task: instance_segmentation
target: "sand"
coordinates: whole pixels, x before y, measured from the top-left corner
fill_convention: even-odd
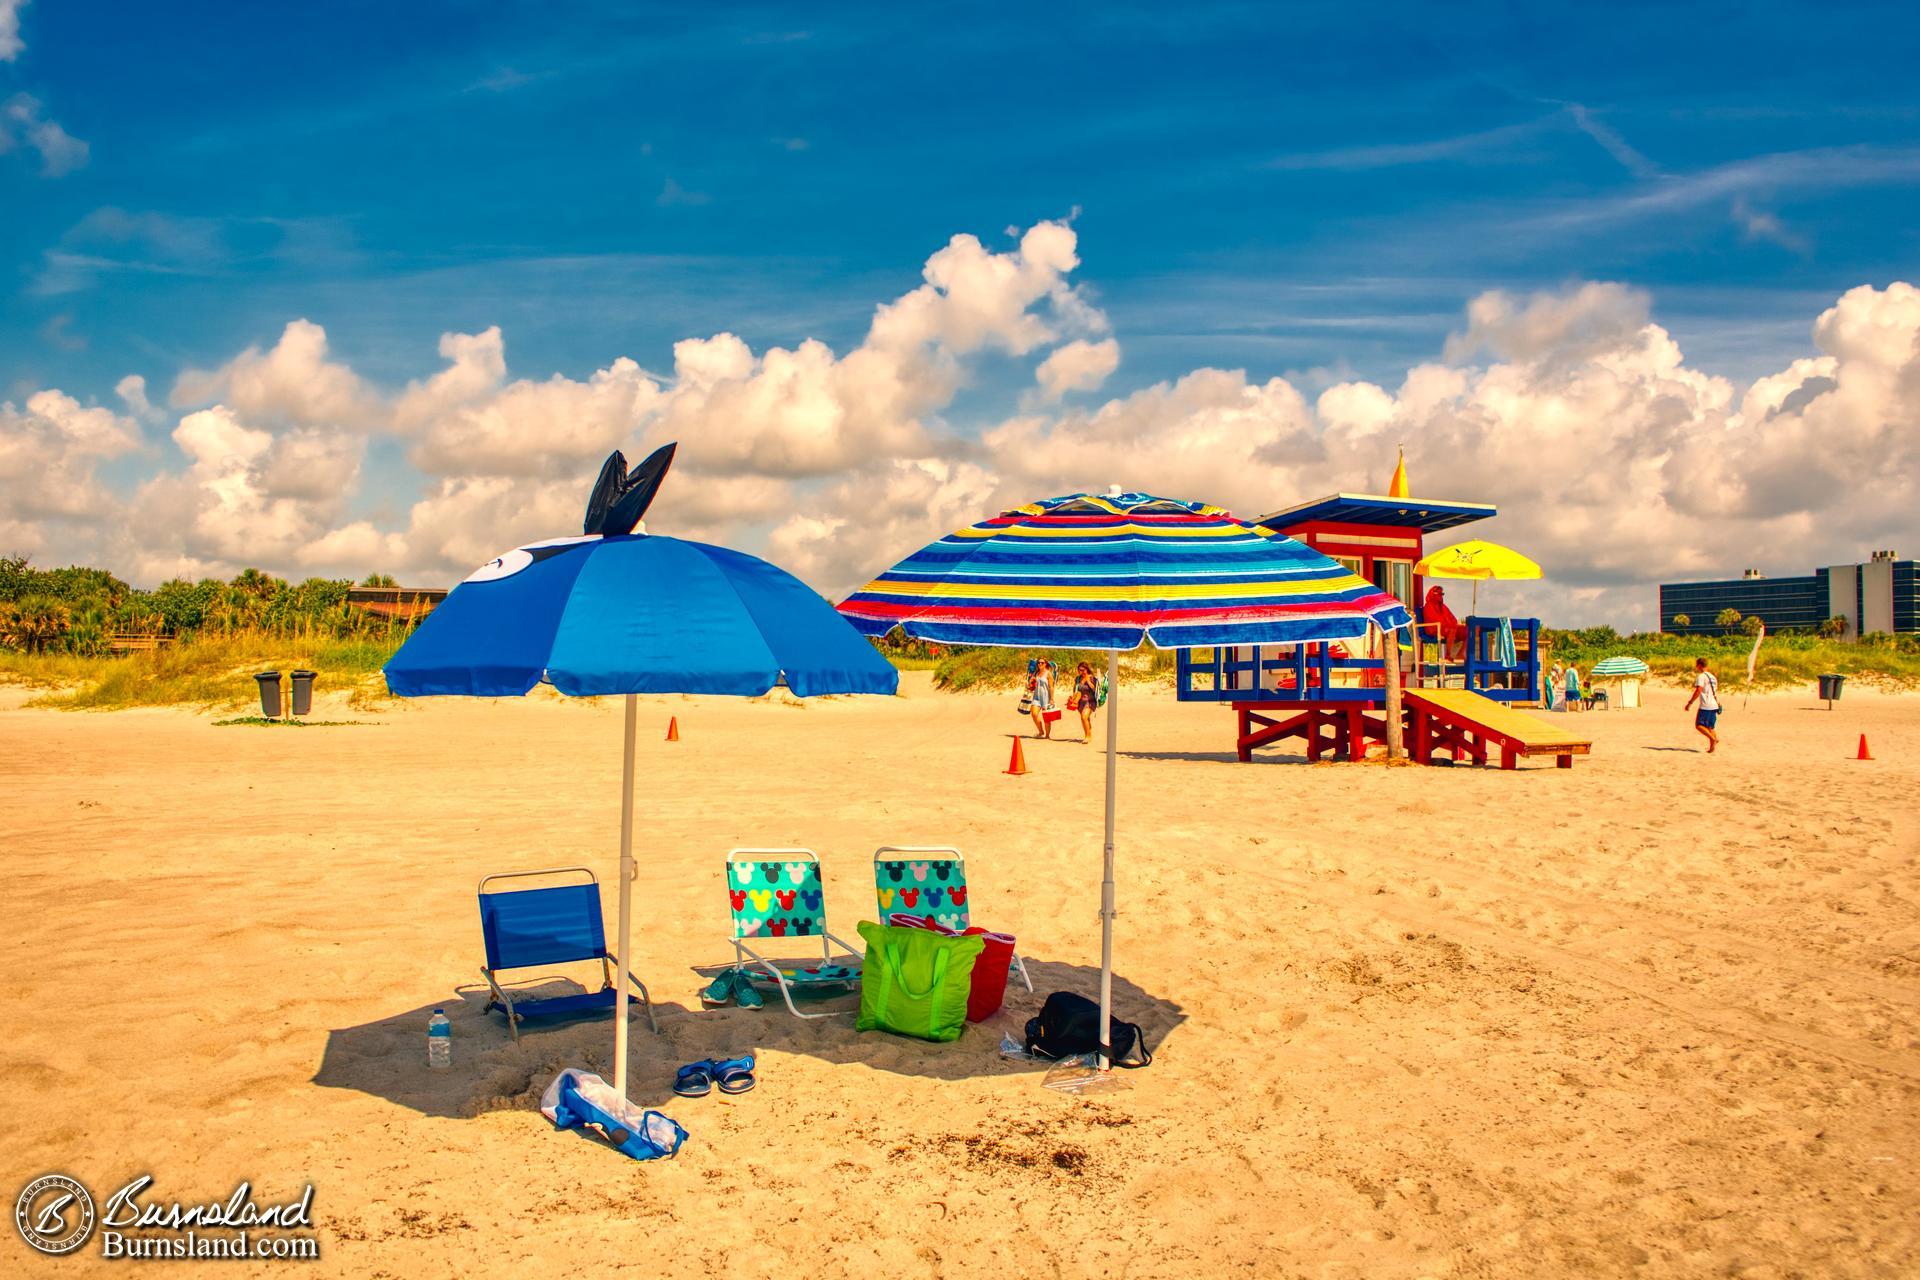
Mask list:
[[[319,1262],[223,1264],[221,1274],[475,1275],[856,1276],[1906,1276],[1920,1271],[1919,700],[1852,690],[1832,713],[1801,692],[1733,704],[1722,755],[1700,755],[1678,691],[1651,689],[1647,710],[1588,714],[1595,752],[1569,772],[1232,761],[1230,713],[1127,689],[1121,729],[1119,1013],[1145,1026],[1158,1060],[1101,1099],[1064,1097],[997,1051],[1050,990],[1094,988],[1102,757],[1097,745],[1028,742],[1029,777],[1005,777],[1011,698],[939,695],[914,675],[898,700],[643,700],[636,967],[659,999],[661,1034],[634,1030],[635,1093],[693,1131],[678,1160],[637,1165],[538,1116],[537,1093],[562,1064],[612,1072],[607,1020],[530,1032],[518,1046],[481,1006],[475,884],[487,871],[580,862],[614,878],[619,762],[618,703],[428,701],[371,714],[322,709],[366,726],[288,731],[226,727],[184,710],[75,715],[24,708],[19,691],[0,691],[0,826],[7,918],[0,1104],[8,1194],[48,1169],[71,1173],[102,1194],[147,1171],[164,1198],[222,1199],[242,1177],[282,1198],[313,1182]],[[701,1011],[692,966],[727,954],[721,858],[732,845],[807,845],[821,854],[837,933],[874,914],[870,859],[879,844],[958,844],[969,859],[977,920],[1017,934],[1039,990],[950,1046],[925,1045],[768,1010]],[[740,1098],[673,1099],[666,1086],[681,1061],[756,1051],[760,1087]],[[5,1269],[60,1276],[123,1268],[96,1255],[40,1260],[8,1232]],[[423,1027],[436,1004],[454,1019],[454,1069],[427,1071]],[[1879,759],[1851,759],[1863,730]]]

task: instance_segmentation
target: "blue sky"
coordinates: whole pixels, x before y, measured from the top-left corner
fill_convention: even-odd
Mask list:
[[[1920,184],[1920,20],[1910,5],[1059,5],[1038,14],[964,6],[672,6],[552,4],[126,5],[0,0],[18,24],[20,47],[0,63],[0,401],[48,388],[115,409],[114,384],[138,373],[159,405],[185,369],[213,369],[303,318],[324,327],[330,356],[389,393],[440,368],[439,335],[501,327],[514,376],[586,378],[621,356],[670,379],[676,340],[731,331],[757,351],[818,337],[839,353],[860,344],[877,305],[915,288],[927,256],[960,232],[1005,253],[1038,221],[1070,220],[1080,263],[1072,278],[1125,352],[1100,396],[1117,398],[1204,366],[1288,379],[1308,398],[1347,378],[1397,388],[1410,366],[1438,359],[1473,298],[1617,281],[1642,294],[1693,370],[1742,386],[1814,352],[1813,320],[1848,289],[1914,277],[1920,230],[1911,213]],[[995,349],[981,353],[937,416],[942,431],[976,436],[1030,402],[1031,362]],[[395,524],[418,487],[404,440],[375,435],[349,507]],[[100,476],[121,495],[181,460],[166,423],[147,422],[143,450],[101,462]],[[69,140],[38,148],[32,130],[48,121]]]
[[[661,361],[675,337],[729,328],[754,342],[856,338],[874,299],[907,288],[922,257],[956,230],[986,235],[1076,210],[1087,277],[1129,343],[1129,379],[1147,380],[1206,360],[1274,372],[1340,365],[1379,376],[1433,351],[1476,291],[1616,277],[1644,287],[1696,363],[1743,376],[1804,348],[1812,311],[1848,286],[1910,272],[1920,240],[1920,93],[1912,74],[1919,23],[1911,6],[1603,6],[1549,14],[1540,6],[1173,6],[1060,8],[1049,17],[969,8],[501,5],[137,6],[39,2],[20,11],[25,53],[0,73],[6,93],[29,92],[91,151],[86,167],[50,182],[21,151],[0,159],[8,301],[0,315],[0,387],[107,388],[125,372],[213,364],[300,315],[326,325],[336,350],[372,377],[410,373],[445,328],[505,326],[517,368],[581,372],[620,352]],[[1734,204],[1781,227],[1749,231]],[[102,208],[134,216],[103,229]]]

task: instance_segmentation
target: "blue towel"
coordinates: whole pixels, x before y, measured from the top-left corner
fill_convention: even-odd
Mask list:
[[[1508,667],[1517,666],[1517,653],[1513,628],[1510,617],[1501,617],[1496,639],[1496,655],[1499,663]]]
[[[618,1150],[636,1160],[648,1160],[675,1155],[689,1132],[661,1112],[640,1109],[621,1097],[600,1076],[577,1069],[565,1068],[543,1092],[541,1109],[559,1130],[589,1125],[598,1127]]]

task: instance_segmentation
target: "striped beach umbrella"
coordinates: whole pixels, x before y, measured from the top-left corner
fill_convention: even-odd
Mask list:
[[[1616,655],[1603,660],[1592,666],[1590,674],[1594,677],[1636,677],[1645,676],[1649,669],[1647,663],[1636,657],[1624,655]]]
[[[1363,637],[1373,625],[1389,631],[1408,626],[1410,614],[1399,600],[1309,547],[1266,528],[1237,521],[1224,508],[1114,489],[1104,496],[1073,494],[1017,507],[941,538],[886,571],[837,606],[855,628],[876,637],[898,626],[909,636],[942,643],[1011,647],[1070,647],[1108,650],[1106,797],[1102,894],[1101,1045],[1106,1048],[1110,1015],[1119,652],[1150,642],[1160,648],[1325,642]]]

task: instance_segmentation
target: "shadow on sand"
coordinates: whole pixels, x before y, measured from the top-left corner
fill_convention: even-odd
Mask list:
[[[562,1067],[582,1067],[612,1080],[613,1030],[611,1017],[522,1024],[520,1041],[512,1041],[502,1012],[484,1012],[488,994],[483,984],[460,989],[453,998],[422,1005],[356,1026],[331,1030],[313,1084],[355,1090],[434,1117],[468,1118],[494,1111],[536,1109],[541,1091]],[[653,1034],[634,1000],[630,1036],[630,1097],[641,1106],[663,1107],[680,1102],[670,1087],[677,1066],[692,1061],[768,1052],[805,1055],[835,1065],[857,1065],[898,1075],[954,1080],[1043,1073],[1039,1064],[1001,1057],[1002,1034],[1018,1039],[1048,993],[1069,990],[1097,998],[1099,974],[1095,967],[1026,959],[1034,993],[1012,976],[1003,1008],[985,1023],[969,1024],[960,1039],[943,1045],[879,1032],[854,1031],[858,994],[801,1006],[809,1011],[845,1010],[839,1017],[795,1019],[775,996],[760,1010],[695,1008],[655,999],[659,1035]],[[1149,994],[1117,973],[1113,982],[1115,1018],[1140,1024],[1149,1047],[1155,1047],[1186,1018],[1178,1003]],[[453,1067],[432,1071],[426,1064],[425,1028],[435,1008],[443,1009],[453,1024]],[[543,996],[583,990],[569,979],[546,979],[514,990]],[[669,979],[659,974],[653,990],[665,989]]]

